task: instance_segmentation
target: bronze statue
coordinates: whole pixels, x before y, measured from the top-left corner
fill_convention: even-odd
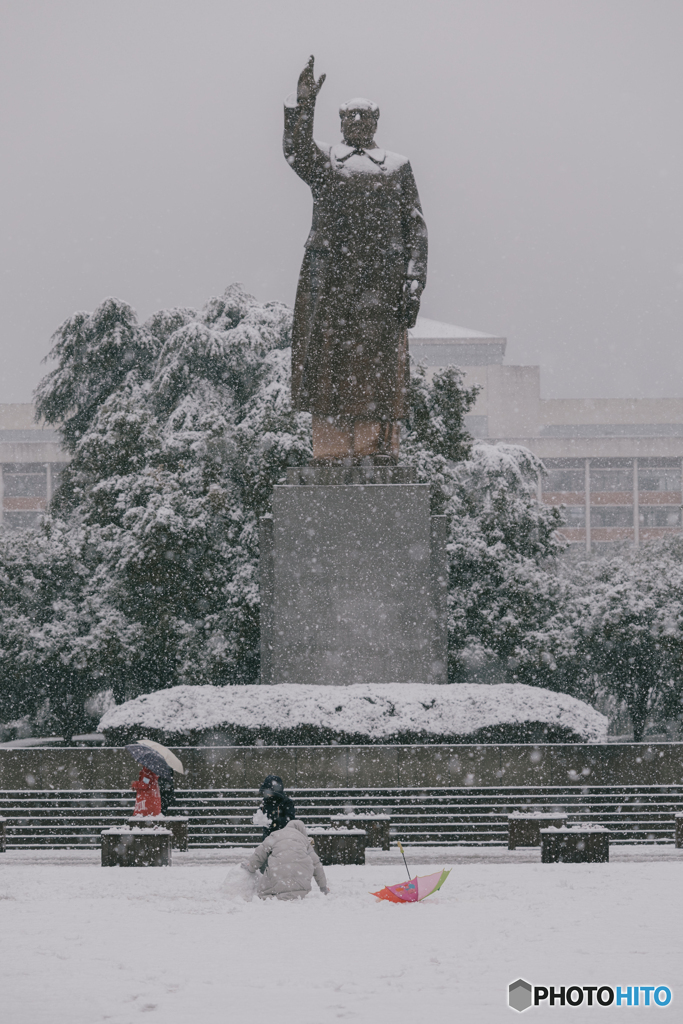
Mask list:
[[[315,81],[313,56],[299,76],[296,100],[289,98],[285,105],[284,153],[288,163],[311,188],[314,203],[312,227],[305,248],[295,304],[292,351],[292,395],[295,408],[312,412],[314,461],[320,463],[371,458],[378,464],[397,461],[400,420],[406,417],[409,376],[407,329],[415,324],[427,272],[427,231],[410,163],[407,158],[377,147],[374,137],[380,112],[375,102],[354,98],[339,109],[344,143],[332,146],[313,140],[315,102],[326,75]]]

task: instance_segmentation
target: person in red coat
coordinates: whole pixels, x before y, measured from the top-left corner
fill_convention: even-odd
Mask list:
[[[139,779],[131,784],[131,788],[136,791],[136,801],[133,816],[156,816],[161,814],[161,800],[158,776],[147,768],[143,768],[140,773]]]

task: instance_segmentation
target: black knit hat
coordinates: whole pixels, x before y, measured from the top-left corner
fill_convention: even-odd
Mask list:
[[[259,788],[259,795],[265,795],[284,794],[284,785],[282,780],[279,776],[269,775],[266,778]]]

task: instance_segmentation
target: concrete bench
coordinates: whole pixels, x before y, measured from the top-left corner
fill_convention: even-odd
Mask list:
[[[683,812],[678,812],[674,814],[675,826],[675,848],[683,848]]]
[[[338,814],[330,816],[330,821],[333,826],[342,825],[348,828],[352,828],[356,825],[367,833],[367,847],[372,848],[379,848],[386,851],[390,850],[390,828],[391,816],[387,814],[375,813],[370,812],[366,814],[361,813],[345,814]]]
[[[560,812],[534,812],[530,813],[514,812],[508,816],[508,849],[513,850],[519,847],[533,847],[541,845],[540,830],[552,826],[561,827],[567,824],[567,814]]]
[[[171,866],[172,833],[168,829],[159,827],[153,828],[132,828],[122,826],[101,831],[101,864],[105,867],[124,867],[128,866],[143,867]]]
[[[162,827],[168,829],[172,835],[172,848],[179,851],[188,851],[188,816],[160,816],[131,816],[128,820],[128,825],[132,827],[149,828]]]
[[[3,817],[0,817],[0,852],[6,852],[6,823],[7,819]]]
[[[335,864],[365,864],[365,851],[367,844],[367,835],[364,829],[344,828],[333,828],[327,829],[314,827],[308,829],[309,835],[313,840],[316,851],[323,865],[327,866]]]
[[[603,826],[598,825],[554,827],[541,829],[541,863],[609,863],[609,830]]]

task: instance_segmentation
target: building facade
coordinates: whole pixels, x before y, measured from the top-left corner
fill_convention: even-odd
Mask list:
[[[588,549],[618,541],[640,542],[681,530],[683,443],[683,398],[641,399],[541,399],[539,366],[510,366],[503,364],[507,340],[419,317],[410,339],[411,356],[426,364],[429,374],[449,364],[463,368],[467,385],[477,384],[482,388],[467,425],[476,438],[522,445],[541,457],[548,473],[539,484],[539,495],[545,503],[566,506],[567,524],[563,532],[569,541]]]
[[[35,525],[42,513],[46,510],[56,486],[59,474],[68,460],[60,447],[57,431],[42,428],[35,421],[33,404],[21,404],[0,404],[0,525],[6,528],[21,528]]]

